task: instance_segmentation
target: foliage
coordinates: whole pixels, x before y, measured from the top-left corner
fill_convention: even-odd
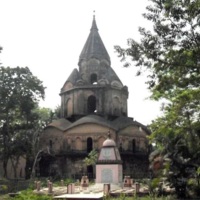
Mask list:
[[[31,149],[29,144],[33,141],[33,136],[35,132],[35,125],[38,121],[38,114],[32,110],[36,109],[40,98],[44,98],[44,88],[41,81],[34,76],[27,67],[25,68],[15,67],[17,68],[4,67],[0,67],[0,114],[1,112],[0,121],[0,152],[2,153],[4,170],[4,176],[7,176],[6,166],[9,158],[15,170],[17,165],[18,165],[19,157],[30,153]],[[16,177],[16,171],[14,171],[15,175]]]
[[[63,183],[65,186],[70,184],[75,182],[74,181],[74,180],[70,178],[66,178],[68,179],[62,179]],[[61,186],[61,180],[57,181],[53,181],[53,184],[56,188],[56,186]],[[46,184],[45,182],[44,184]]]
[[[177,127],[168,117],[166,114],[165,117],[157,119],[157,121],[152,124],[153,133],[151,137],[157,143],[159,151],[160,151],[159,156],[162,157],[161,163],[163,162],[161,166],[163,166],[162,175],[166,176],[176,190],[176,192],[179,196],[186,195],[187,191],[187,188],[194,189],[189,186],[187,180],[192,177],[196,179],[197,187],[200,188],[199,180],[198,167],[200,163],[199,159],[200,153],[200,140],[199,136],[195,130],[188,131],[188,126],[183,126]]]
[[[0,46],[0,54],[3,48]],[[0,64],[1,66],[1,62]]]
[[[147,11],[144,15],[145,18],[153,23],[153,33],[141,27],[139,29],[142,38],[140,43],[132,39],[128,39],[128,44],[129,48],[124,49],[119,46],[114,47],[124,61],[129,56],[138,68],[143,66],[145,69],[149,69],[151,73],[149,77],[150,79],[148,83],[149,87],[163,95],[167,94],[167,95],[177,87],[182,88],[188,87],[193,88],[199,88],[199,74],[200,70],[199,55],[200,50],[199,45],[200,41],[199,24],[200,15],[199,10],[200,4],[199,0],[192,1],[188,0],[183,1],[177,0],[151,0],[152,4],[147,7]],[[138,75],[142,72],[139,68]],[[131,63],[127,63],[126,66]]]
[[[98,156],[98,152],[97,151],[93,149],[88,155],[88,157],[87,157],[82,161],[84,162],[86,166],[94,165],[96,163]]]
[[[37,194],[34,194],[32,190],[27,190],[20,192],[19,195],[18,194],[15,198],[15,200],[29,200],[27,199],[34,200],[52,200],[52,197],[47,195],[43,195],[39,194],[41,195]]]
[[[61,106],[59,105],[55,107],[57,108],[54,109],[54,117],[57,118],[61,118]]]
[[[104,196],[103,199],[106,200],[120,200],[123,198],[123,199],[126,200],[174,200],[174,196],[172,199],[170,196],[166,197],[160,197],[152,198],[148,196],[142,197],[131,197],[125,196],[124,199],[123,196],[123,195],[119,197],[120,198],[116,197]],[[50,200],[53,198],[50,196],[42,195],[38,195],[34,194],[30,191],[26,192],[28,191],[23,191],[21,195],[21,196],[16,197],[13,199],[20,200],[30,199],[33,200]],[[4,200],[12,200],[13,198],[11,198],[6,195],[7,196],[3,196],[1,197],[0,195],[0,200],[3,197]]]
[[[147,7],[147,12],[143,15],[147,20],[153,24],[153,30],[149,31],[140,27],[139,31],[142,37],[140,43],[132,39],[128,39],[128,48],[122,48],[119,46],[115,46],[116,51],[125,63],[125,66],[130,66],[127,60],[129,57],[138,69],[137,76],[145,71],[149,74],[147,83],[149,88],[152,93],[151,98],[155,100],[163,100],[162,110],[164,114],[151,123],[152,134],[150,138],[152,142],[156,143],[157,150],[159,150],[159,156],[163,158],[163,168],[162,172],[168,179],[176,189],[177,193],[181,198],[185,198],[187,194],[189,186],[187,180],[194,177],[199,188],[199,179],[198,168],[200,164],[199,155],[200,157],[200,64],[200,34],[199,30],[200,20],[200,0],[187,0],[183,1],[177,0],[151,0],[151,5]]]
[[[5,185],[0,185],[0,193],[4,193],[8,190],[8,186],[4,184]]]

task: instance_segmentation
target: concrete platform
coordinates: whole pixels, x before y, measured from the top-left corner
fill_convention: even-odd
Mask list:
[[[90,186],[89,189],[92,190],[98,189],[103,191],[104,187],[104,183],[95,183],[95,184]],[[116,184],[110,183],[110,190],[114,190],[121,189],[122,188],[121,184]]]
[[[71,194],[66,194],[58,196],[53,197],[53,199],[62,200],[87,200],[85,199],[92,200],[102,200],[104,195],[103,196],[103,192],[99,193],[89,193],[85,194],[87,193]]]
[[[100,183],[96,183],[98,184],[91,185],[90,187],[84,189],[81,187],[75,189],[75,193],[73,194],[64,194],[52,197],[54,198],[52,199],[63,200],[87,200],[85,199],[92,200],[99,200],[103,199],[104,194],[103,191],[104,184]],[[111,190],[117,190],[121,188],[120,186],[115,184],[111,184]]]

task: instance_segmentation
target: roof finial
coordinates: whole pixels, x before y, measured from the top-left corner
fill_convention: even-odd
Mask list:
[[[93,10],[93,19],[92,26],[90,30],[97,30],[98,32],[97,24],[96,26],[95,14],[95,10]]]
[[[108,134],[106,135],[108,135],[108,139],[112,138],[111,137],[110,130],[108,130]]]
[[[95,21],[95,10],[93,10],[93,18]]]

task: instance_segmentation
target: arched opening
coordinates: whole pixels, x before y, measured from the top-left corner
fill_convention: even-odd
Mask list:
[[[80,137],[76,138],[75,142],[75,146],[76,150],[82,150],[82,142],[80,138],[78,138]]]
[[[132,151],[135,152],[136,150],[136,142],[134,138],[132,141]]]
[[[123,151],[122,144],[123,143],[120,143],[119,150],[121,153]]]
[[[71,116],[73,113],[73,103],[71,99],[68,99],[65,105],[65,110],[64,108],[65,112],[64,114],[65,116],[66,117]]]
[[[96,109],[96,97],[92,95],[88,97],[87,105],[88,109],[88,113],[94,113]]]
[[[93,175],[93,167],[94,166],[90,165],[88,166],[87,167],[87,171],[88,175],[87,173],[89,179],[93,179],[94,178]]]
[[[113,113],[115,116],[119,116],[120,114],[120,101],[119,97],[115,96],[113,99],[113,103],[112,101],[113,105]]]
[[[49,140],[49,148],[52,149],[53,145],[53,144],[52,140]]]
[[[90,153],[92,151],[93,147],[93,142],[91,137],[87,138],[87,153]]]
[[[41,156],[40,159],[39,163],[37,164],[39,165],[37,170],[36,171],[37,176],[44,177],[49,177],[50,175],[50,168],[53,162],[55,162],[55,158],[51,156],[47,155],[43,155],[45,156]]]
[[[90,80],[91,84],[97,84],[97,75],[95,74],[91,74]]]

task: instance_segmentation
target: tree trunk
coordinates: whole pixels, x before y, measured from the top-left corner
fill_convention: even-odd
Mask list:
[[[13,157],[10,158],[13,170],[14,174],[14,178],[18,178],[17,175],[17,167],[19,163],[19,156],[15,157],[11,158]]]
[[[4,157],[3,161],[3,165],[4,173],[3,177],[6,178],[7,178],[7,167],[8,159],[5,159]]]

